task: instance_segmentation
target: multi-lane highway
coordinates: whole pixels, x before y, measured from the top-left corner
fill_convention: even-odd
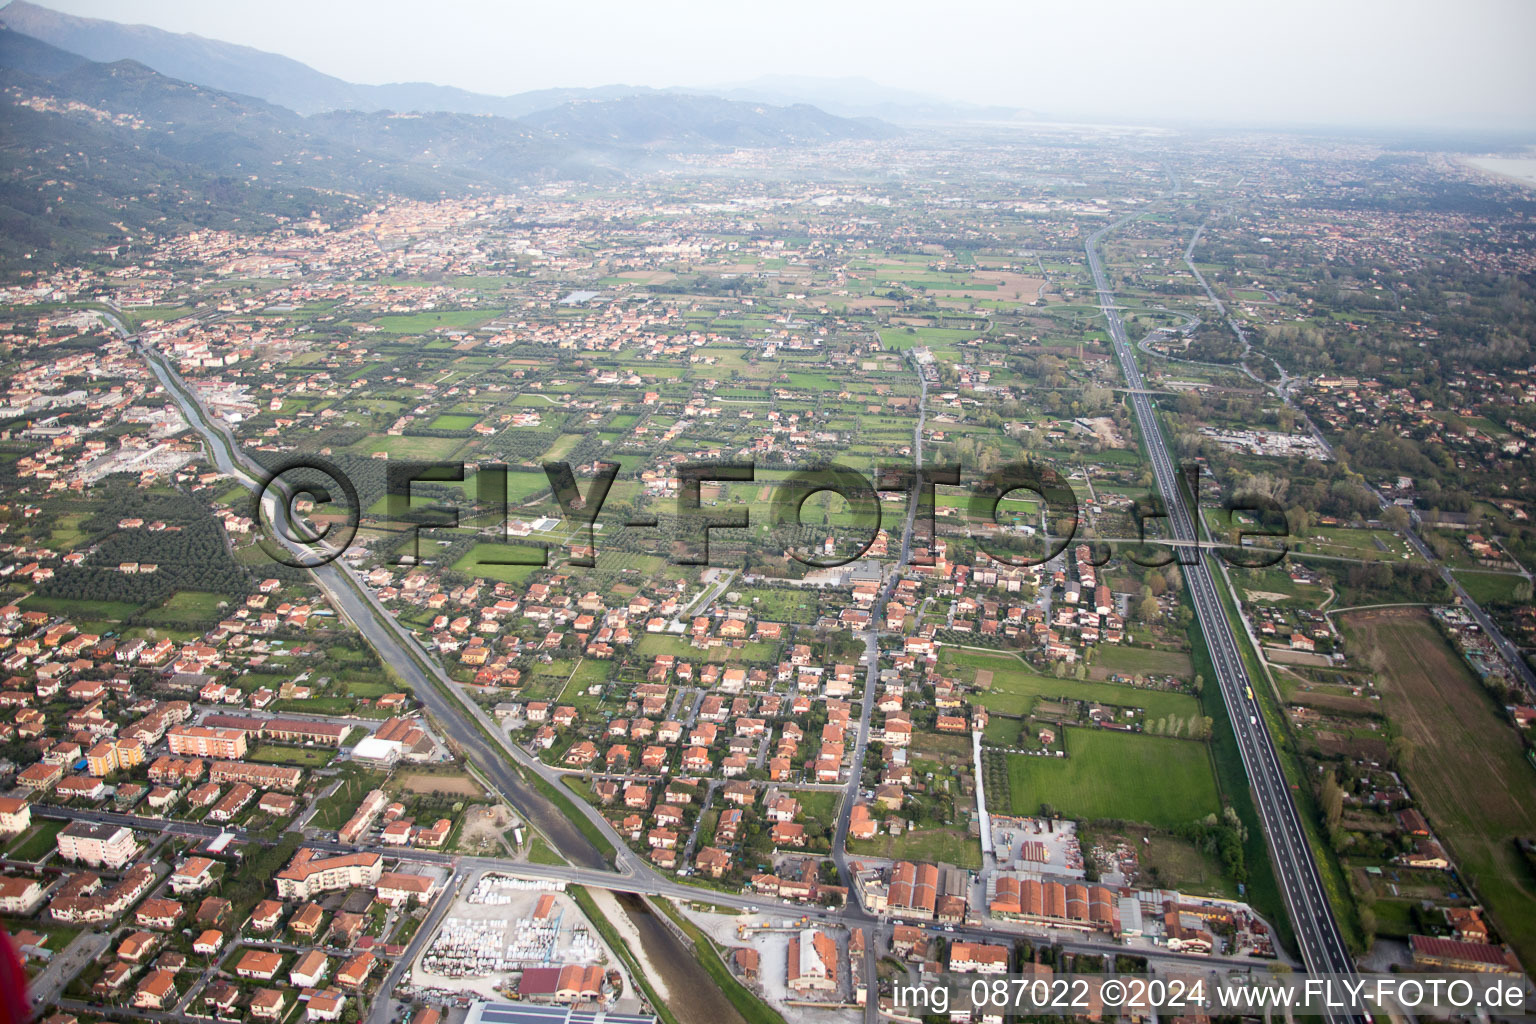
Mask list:
[[[511,742],[490,718],[449,681],[439,665],[421,649],[415,637],[379,604],[376,598],[340,560],[312,567],[311,575],[337,609],[362,635],[381,659],[410,684],[416,696],[484,777],[571,860],[594,868],[605,864],[604,856],[559,806],[542,796],[513,766],[517,765],[558,787],[558,775]],[[265,471],[237,445],[232,435],[203,405],[196,394],[153,346],[145,344],[141,350],[151,369],[194,428],[203,436],[215,465],[254,491],[266,477]],[[620,870],[632,859],[604,819],[584,800],[570,803],[616,844]],[[286,522],[287,509],[283,501],[271,500],[266,508],[282,524],[278,539],[297,534]],[[107,317],[124,337],[133,337],[116,317]],[[315,552],[300,549],[297,553],[310,556]]]
[[[1419,514],[1413,510],[1409,526],[1403,532],[1405,539],[1425,562],[1438,568],[1440,575],[1460,602],[1494,644],[1517,678],[1531,694],[1536,694],[1536,675],[1520,651],[1457,580],[1449,567],[1441,563],[1417,532],[1420,522]],[[1308,431],[1324,450],[1331,453],[1332,447],[1316,424],[1295,402],[1295,388],[1299,379],[1289,375],[1276,359],[1268,358],[1280,377],[1277,384],[1271,384],[1263,380],[1244,364],[1234,364],[1231,368],[1241,372],[1260,385],[1270,390],[1298,415]],[[1228,325],[1243,348],[1245,357],[1251,350],[1251,344],[1242,323],[1228,311],[1193,260],[1193,253],[1209,221],[1209,217],[1193,234],[1183,254],[1184,263],[1205,292],[1209,301]],[[1384,511],[1391,504],[1382,492],[1366,483]]]
[[[1253,690],[1222,604],[1206,553],[1183,567],[1195,611],[1208,646],[1260,816],[1275,871],[1306,969],[1313,973],[1353,974],[1356,967],[1346,948],[1326,896],[1319,871],[1261,711],[1251,696]],[[1102,309],[1174,537],[1182,541],[1199,540],[1194,517],[1198,511],[1198,495],[1186,503],[1177,471],[1171,458],[1104,273],[1099,252],[1101,239],[1131,218],[1126,217],[1098,230],[1087,240],[1087,256]],[[1334,1021],[1351,1019],[1339,1014]]]
[[[663,877],[629,852],[596,810],[583,801],[574,801],[576,812],[590,818],[618,847],[615,869],[610,869],[586,837],[512,768],[514,763],[558,786],[559,775],[512,743],[448,682],[437,665],[341,563],[331,563],[312,570],[313,577],[348,620],[354,624],[385,661],[411,683],[417,695],[485,777],[539,827],[574,864],[552,867],[486,858],[439,858],[458,870],[468,861],[483,869],[496,869],[649,895],[686,899],[698,898],[698,889]],[[157,351],[146,345],[143,352],[153,371],[205,440],[218,467],[254,489],[263,473]],[[777,911],[804,914],[815,920],[865,928],[870,941],[863,969],[872,994],[865,1018],[877,1019],[874,969],[881,921],[863,909],[855,895],[844,908],[815,908],[781,904],[750,894],[710,893],[710,901],[740,908],[773,902]],[[844,879],[849,882],[845,851],[849,812],[856,796],[878,665],[877,625],[900,571],[889,574],[873,614],[872,628],[865,637],[869,671],[852,774],[839,811],[833,853]],[[913,493],[903,525],[898,570],[910,557],[920,490]],[[1128,951],[1126,946],[1086,939],[1067,942],[1066,948],[1103,954]],[[154,824],[131,816],[89,811],[78,816],[144,828]],[[968,934],[1005,942],[1020,934],[1016,929],[972,927]],[[161,826],[194,835],[217,834],[217,828],[179,823]],[[920,411],[914,432],[914,462],[920,467],[924,418]],[[1177,959],[1177,955],[1136,947],[1135,955]],[[324,841],[308,843],[322,849],[355,849]],[[928,383],[920,368],[920,390],[925,400]],[[1123,333],[1114,319],[1117,341],[1123,348]],[[1276,766],[1274,772],[1284,800],[1283,782]],[[286,510],[273,507],[270,511],[280,519]],[[132,337],[124,326],[113,323],[127,337]],[[418,854],[425,860],[440,859],[431,854]],[[455,883],[464,877],[455,869]],[[77,816],[65,810],[57,816]]]

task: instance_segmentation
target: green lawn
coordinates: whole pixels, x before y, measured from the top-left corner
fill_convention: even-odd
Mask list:
[[[124,311],[123,319],[136,326],[151,320],[170,321],[185,315],[191,311],[187,307],[176,305],[170,306],[159,306],[139,307]]]
[[[544,865],[563,866],[567,863],[542,837],[535,835],[528,846],[527,856],[530,863]]]
[[[55,848],[57,835],[68,822],[51,820],[41,821],[35,820],[31,831],[18,838],[7,852],[7,856],[12,859],[30,861],[37,861]]]
[[[253,762],[272,764],[297,766],[305,768],[321,767],[329,763],[335,755],[335,749],[327,747],[301,747],[276,744],[263,744],[247,752],[246,759]]]
[[[962,829],[934,828],[914,830],[898,836],[881,835],[866,841],[849,840],[847,844],[850,853],[897,859],[951,864],[962,868],[977,870],[982,866],[980,841],[967,837]]]
[[[1051,804],[1064,816],[1086,820],[1111,819],[1142,822],[1165,827],[1196,820],[1221,810],[1208,751],[1204,743],[1103,730],[1067,727],[1065,735],[1066,758],[1008,755],[1011,804],[1016,814],[1038,814],[1042,804]]]
[[[842,794],[834,791],[808,791],[782,791],[798,800],[801,805],[801,816],[808,821],[818,821],[830,826],[834,824],[838,801]]]

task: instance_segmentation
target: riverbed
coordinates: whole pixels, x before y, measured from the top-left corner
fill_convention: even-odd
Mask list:
[[[627,893],[611,893],[612,907],[602,907],[641,965],[648,980],[681,1024],[747,1024],[744,1019],[698,961],[690,945],[685,945],[671,928],[660,920],[641,897]]]

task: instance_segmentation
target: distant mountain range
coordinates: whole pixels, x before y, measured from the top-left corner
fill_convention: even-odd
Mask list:
[[[656,90],[550,90],[502,99],[434,86],[355,86],[262,51],[152,29],[68,16],[16,0],[0,16],[0,259],[102,248],[155,232],[202,225],[262,224],[340,214],[387,193],[424,199],[553,178],[610,180],[666,162],[669,154],[729,148],[791,146],[891,136],[897,130],[878,119],[838,117],[806,104],[783,106]],[[410,114],[379,109],[391,95],[427,108]],[[51,37],[46,41],[16,28],[22,25]],[[518,119],[495,112],[497,108],[525,112]]]
[[[291,58],[208,38],[68,14],[21,0],[14,0],[0,11],[0,24],[94,61],[134,60],[166,76],[283,105],[297,114],[320,114],[331,111],[417,111],[519,118],[579,100],[618,100],[672,94],[709,94],[721,98],[787,106],[810,104],[844,118],[875,117],[890,121],[1004,120],[1021,114],[1006,107],[970,106],[886,86],[861,78],[770,77],[715,89],[657,89],[619,84],[590,89],[546,89],[501,97],[418,81],[366,86],[324,74]]]
[[[168,76],[223,91],[253,96],[306,115],[337,110],[442,112],[519,118],[577,100],[611,100],[680,93],[783,106],[810,105],[848,119],[873,117],[892,122],[945,122],[1012,119],[1036,116],[1013,108],[962,104],[907,90],[890,88],[865,79],[774,76],[708,89],[657,89],[617,84],[592,88],[552,88],[505,96],[493,96],[430,83],[356,84],[325,74],[295,60],[245,46],[149,27],[70,15],[21,0],[14,0],[0,11],[0,24],[101,63],[132,59]]]
[[[428,199],[549,179],[613,180],[664,164],[675,154],[736,148],[789,147],[893,136],[892,122],[948,122],[1015,119],[1034,115],[1009,108],[964,105],[855,78],[767,77],[707,92],[614,85],[493,96],[427,83],[355,85],[275,53],[155,28],[73,16],[21,0],[11,0],[0,18],[0,259],[42,258],[130,243],[151,234],[200,226],[254,226],[342,216],[388,194]]]
[[[836,78],[780,75],[761,77],[748,82],[716,87],[706,91],[730,99],[786,105],[809,103],[836,115],[855,118],[868,117],[901,123],[948,123],[1041,120],[1043,116],[1032,111],[998,105],[986,106],[957,102],[913,91],[893,88],[861,77]]]
[[[526,100],[485,96],[449,87],[415,83],[374,86],[356,85],[317,71],[296,60],[248,47],[188,34],[177,34],[147,26],[74,16],[20,0],[14,0],[0,11],[1,25],[98,62],[133,60],[170,77],[228,92],[256,97],[305,115],[336,110],[437,111],[477,115],[488,114],[513,118],[575,97],[563,95]]]

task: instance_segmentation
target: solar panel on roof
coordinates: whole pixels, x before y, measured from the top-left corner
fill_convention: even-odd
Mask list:
[[[657,1024],[657,1017],[650,1015],[599,1013],[574,1010],[568,1007],[526,1004],[477,1002],[472,1008],[465,1024]]]

